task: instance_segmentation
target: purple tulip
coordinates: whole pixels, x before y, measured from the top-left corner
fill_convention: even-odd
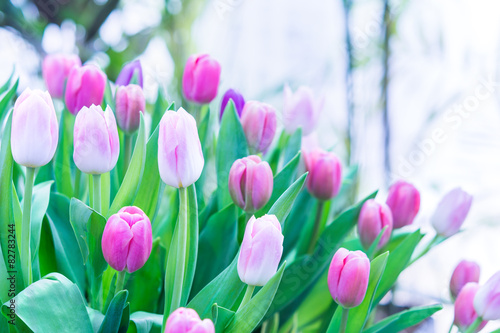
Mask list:
[[[267,104],[254,101],[249,101],[244,106],[241,117],[241,123],[246,136],[247,142],[251,153],[256,153],[260,152],[265,153],[272,142],[276,132],[277,123],[276,112],[274,108]]]
[[[133,133],[139,128],[140,120],[140,113],[146,111],[146,103],[142,88],[140,86],[133,84],[125,86],[119,86],[116,91],[116,118],[118,126],[126,133]]]
[[[342,181],[342,167],[340,161],[334,153],[325,151],[321,149],[316,149],[310,152],[304,152],[304,157],[306,168],[309,173],[307,179],[307,186],[310,193],[319,200],[328,200],[336,196],[339,192]]]
[[[45,57],[42,64],[42,74],[48,90],[52,97],[57,98],[61,98],[64,92],[65,82],[72,68],[81,66],[81,60],[77,55],[55,54],[50,54]]]
[[[455,188],[445,195],[440,202],[431,219],[432,224],[438,234],[446,237],[450,237],[458,232],[468,214],[472,203],[473,197],[469,194],[460,188]]]
[[[457,297],[464,285],[470,282],[479,282],[480,272],[480,268],[477,263],[472,261],[462,260],[456,267],[453,272],[450,282],[450,291],[453,298]]]
[[[393,217],[393,227],[394,229],[403,227],[412,223],[420,208],[420,193],[412,184],[402,181],[398,181],[390,187],[388,197],[386,201],[387,204],[391,209]]]
[[[245,102],[244,98],[241,93],[233,89],[228,89],[230,90],[227,90],[222,99],[220,113],[220,119],[222,119],[222,117],[229,100],[233,100],[238,116],[241,117],[242,112],[245,104]]]
[[[186,308],[181,307],[172,312],[168,318],[166,324],[164,333],[215,333],[215,328],[213,322],[209,319],[201,320],[199,316],[194,309]]]
[[[500,319],[500,271],[492,276],[484,285],[480,286],[474,298],[474,308],[476,312],[482,319],[487,320],[496,320]]]
[[[93,104],[98,105],[102,104],[104,94],[106,86],[107,76],[98,67],[91,65],[85,65],[81,67],[73,67],[70,72],[68,78],[65,95],[65,100],[66,106],[71,113],[75,115],[84,107],[89,107]]]
[[[139,208],[134,206],[123,207],[120,211],[109,218],[104,229],[102,237],[102,247],[103,255],[105,259],[111,267],[118,271],[126,270],[131,273],[139,269],[145,264],[149,257],[152,250],[152,230],[150,221],[146,214]]]
[[[384,227],[387,227],[379,241],[377,248],[379,249],[385,246],[389,240],[391,235],[393,225],[391,209],[386,204],[377,202],[373,199],[371,199],[366,201],[362,207],[358,220],[358,231],[362,245],[367,249],[370,247]]]
[[[19,164],[28,167],[36,168],[45,165],[53,158],[58,142],[58,124],[53,102],[48,92],[44,92],[40,90],[30,90],[28,87],[18,98],[15,103],[12,116],[11,139],[11,147],[13,159]]]
[[[137,78],[137,82],[136,84],[143,88],[143,74],[141,65],[140,60],[136,60],[129,63],[125,64],[118,76],[115,82],[117,86],[126,86],[130,84],[135,74]]]
[[[323,106],[323,100],[317,100],[311,88],[303,86],[300,86],[294,94],[287,84],[284,89],[283,119],[285,130],[292,135],[298,128],[302,128],[302,134],[307,135],[313,132],[318,122],[320,113]]]
[[[460,331],[465,331],[477,318],[477,314],[474,309],[473,302],[475,296],[479,288],[478,284],[474,282],[470,282],[465,285],[458,295],[454,305],[454,324],[459,327]],[[487,321],[483,321],[480,325],[474,332],[479,332],[487,323]]]
[[[252,286],[263,286],[271,279],[276,272],[283,252],[283,237],[280,224],[275,215],[265,215],[257,219],[253,215],[250,219],[247,224],[238,260],[237,268],[239,276],[242,282]]]
[[[117,162],[120,148],[117,127],[114,115],[108,105],[104,113],[101,106],[92,105],[90,108],[83,107],[76,117],[74,127],[74,151],[73,156],[76,166],[83,172],[89,174],[102,174],[108,172],[113,169]]]
[[[182,83],[183,93],[186,99],[189,101],[200,104],[208,104],[215,98],[217,94],[220,77],[221,68],[218,62],[207,54],[200,55],[193,55],[188,58],[183,75]]]

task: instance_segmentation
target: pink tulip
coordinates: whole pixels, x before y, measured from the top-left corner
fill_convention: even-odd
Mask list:
[[[238,117],[241,117],[242,112],[245,104],[245,100],[242,94],[238,92],[239,91],[232,89],[228,89],[230,90],[227,90],[222,99],[220,113],[220,118],[221,120],[226,107],[230,100],[232,100],[234,104]]]
[[[277,123],[276,112],[274,108],[267,104],[254,101],[250,101],[245,104],[242,112],[241,121],[242,126],[245,133],[250,152],[255,153],[261,152],[265,153],[272,142],[276,132]]]
[[[309,152],[304,152],[304,157],[306,168],[309,173],[307,177],[307,186],[310,193],[319,200],[328,200],[336,196],[339,192],[342,181],[342,167],[340,161],[334,153],[325,151],[319,148]]]
[[[330,265],[328,275],[328,286],[333,299],[344,308],[352,308],[358,306],[364,299],[367,289],[370,272],[370,262],[365,253],[358,251],[351,252],[344,248],[340,248],[335,254]]]
[[[173,111],[166,111],[161,120],[160,125],[158,147],[158,158],[159,172],[162,179],[166,184],[178,188],[187,187],[197,181],[201,174],[204,164],[204,159],[195,119],[181,107],[177,112]]]
[[[189,101],[200,104],[208,104],[216,97],[219,83],[221,68],[218,62],[213,58],[206,54],[201,55],[193,55],[188,58],[183,74],[182,85],[185,98]]]
[[[446,237],[450,237],[458,232],[469,212],[472,202],[473,197],[469,194],[460,188],[455,188],[445,195],[440,202],[431,220],[433,226],[439,235]]]
[[[385,203],[377,203],[375,200],[371,199],[365,202],[361,210],[358,220],[358,231],[361,243],[367,249],[371,246],[384,227],[387,227],[379,241],[377,248],[380,249],[386,245],[390,238],[393,225],[391,209]]]
[[[239,276],[242,282],[254,286],[263,286],[271,279],[276,272],[283,252],[283,237],[280,224],[275,215],[265,215],[257,219],[253,215],[248,222],[242,243],[237,266]]]
[[[474,298],[474,308],[476,312],[482,319],[487,320],[496,320],[500,319],[500,271],[492,276],[484,285],[480,286]]]
[[[90,107],[92,104],[97,105],[101,105],[103,100],[107,79],[106,75],[98,67],[91,65],[85,65],[81,67],[73,67],[69,74],[66,87],[65,98],[66,106],[71,113],[75,115],[84,107]]]
[[[465,331],[477,318],[477,315],[473,305],[473,301],[476,294],[479,288],[478,284],[474,282],[470,282],[465,285],[458,295],[454,305],[454,312],[455,314],[454,323],[461,331]],[[487,323],[487,321],[483,321],[480,325],[474,332],[479,332]]]
[[[124,65],[115,82],[117,86],[125,86],[130,84],[135,75],[137,79],[137,84],[143,89],[143,75],[142,68],[140,60],[135,60]]]
[[[273,174],[269,164],[265,161],[261,161],[260,156],[252,155],[235,161],[232,166],[229,173],[229,190],[232,198],[235,203],[246,212],[252,213],[263,207],[269,200],[271,196],[273,188]]]
[[[412,184],[402,181],[398,181],[390,187],[388,197],[386,201],[387,204],[391,209],[393,217],[393,228],[399,228],[411,224],[418,212],[420,207],[420,193]]]
[[[168,318],[166,324],[164,333],[215,333],[215,328],[213,322],[209,319],[201,320],[199,316],[194,309],[186,308],[181,307],[172,312]]]
[[[142,88],[140,86],[133,84],[125,86],[119,86],[116,91],[116,117],[118,126],[126,133],[133,133],[139,128],[140,120],[140,113],[145,111],[146,103]]]
[[[17,163],[24,166],[34,168],[42,166],[46,164],[53,158],[58,142],[58,124],[53,102],[48,92],[43,92],[40,90],[30,90],[28,87],[18,98],[15,103],[12,116],[11,141],[12,156]]]
[[[90,174],[102,174],[108,172],[113,169],[117,162],[120,148],[117,127],[114,115],[108,105],[104,113],[101,106],[92,105],[90,108],[83,107],[76,117],[74,127],[74,151],[73,156],[75,164],[82,172]]]
[[[309,135],[316,127],[323,104],[323,100],[317,100],[311,88],[304,86],[300,86],[294,94],[287,84],[284,89],[283,119],[285,130],[290,134],[294,133],[298,128],[302,128],[302,135]]]
[[[64,91],[65,83],[70,71],[74,67],[81,67],[81,60],[77,55],[55,54],[50,54],[45,57],[42,64],[42,74],[47,87],[51,95],[55,98],[62,98]]]
[[[121,209],[115,214],[110,217],[107,222],[102,237],[102,247],[103,255],[105,259],[111,267],[118,271],[126,270],[131,273],[139,269],[145,264],[149,257],[152,250],[152,230],[150,221],[146,214],[139,208],[134,206],[129,206]]]
[[[479,282],[480,272],[480,268],[478,264],[472,261],[462,260],[456,267],[453,272],[450,282],[450,291],[453,298],[457,297],[464,285],[470,282]]]

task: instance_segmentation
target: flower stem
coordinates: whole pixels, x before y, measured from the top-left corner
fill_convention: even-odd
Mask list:
[[[187,238],[187,218],[188,220],[187,212],[188,208],[187,195],[187,188],[179,188],[180,203],[178,227],[179,229],[178,235],[177,252],[178,259],[177,260],[177,266],[175,271],[173,295],[172,296],[170,311],[172,312],[181,306],[182,291],[183,287],[185,269]]]
[[[22,265],[24,282],[26,286],[32,283],[32,269],[30,249],[30,239],[31,225],[30,227],[31,214],[32,194],[34,182],[34,177],[35,169],[27,166],[26,170],[25,189],[24,193],[23,206],[22,225],[21,242],[22,246],[21,253],[21,261]]]
[[[75,181],[74,192],[74,196],[75,198],[79,198],[80,187],[81,177],[81,171],[77,168],[76,167],[75,174]]]
[[[451,333],[454,326],[454,322],[453,321],[448,331],[448,333]]]
[[[96,212],[101,213],[101,175],[99,174],[94,174],[93,177],[93,202],[94,200],[93,208]]]
[[[316,242],[319,234],[321,223],[321,219],[323,211],[324,205],[324,201],[318,201],[318,202],[315,219],[314,223],[314,227],[307,252],[308,254],[312,254],[315,248]]]
[[[250,301],[254,291],[255,287],[256,286],[248,285],[247,284],[247,288],[245,294],[239,307],[237,311],[238,311],[241,309]]]
[[[476,331],[476,330],[480,325],[482,321],[482,319],[481,317],[477,317],[475,321],[469,326],[465,332],[466,333],[472,333]]]
[[[342,315],[341,320],[340,329],[339,333],[345,333],[346,331],[347,326],[348,316],[349,309],[345,308],[342,308]]]
[[[124,178],[128,168],[130,161],[132,153],[132,141],[133,137],[129,134],[125,134],[124,137],[124,156],[123,163],[124,161],[123,170],[123,175],[122,173],[123,178]]]
[[[119,272],[118,273],[118,274],[115,287],[115,295],[119,292],[124,289],[126,272],[127,271],[123,270]]]

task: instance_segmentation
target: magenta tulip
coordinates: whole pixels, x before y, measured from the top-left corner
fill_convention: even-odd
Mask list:
[[[474,308],[476,312],[482,319],[487,320],[496,320],[500,319],[500,271],[492,276],[484,285],[480,286],[474,298]]]
[[[265,153],[272,142],[276,132],[277,123],[276,112],[274,108],[267,104],[255,101],[251,101],[246,103],[243,109],[241,119],[241,123],[246,136],[247,142],[251,153],[256,153],[260,152]]]
[[[200,176],[204,166],[204,159],[195,119],[181,107],[177,112],[173,111],[166,111],[162,118],[160,123],[158,147],[158,160],[159,172],[162,179],[166,184],[178,188],[187,187],[197,181]]]
[[[66,106],[71,113],[75,115],[84,107],[89,107],[93,104],[98,105],[102,104],[104,94],[106,86],[107,76],[98,67],[91,65],[85,65],[81,67],[73,67],[69,74],[66,87],[65,98]]]
[[[328,152],[321,149],[316,149],[310,152],[304,152],[304,157],[306,168],[309,173],[307,177],[307,188],[312,195],[318,199],[323,200],[328,200],[336,196],[339,192],[342,181],[342,167],[340,162],[336,155],[332,152]]]
[[[453,298],[457,297],[464,285],[470,282],[479,282],[480,272],[480,268],[478,264],[472,261],[462,260],[456,267],[453,272],[450,282],[450,292]]]
[[[119,86],[116,91],[116,118],[118,126],[126,133],[133,133],[139,128],[140,120],[140,113],[145,111],[146,104],[144,94],[142,89],[139,85],[131,84],[126,86]]]
[[[199,316],[194,309],[186,308],[181,307],[172,312],[168,318],[166,324],[164,333],[215,333],[215,328],[213,322],[209,319],[201,320]]]
[[[420,208],[420,193],[412,184],[402,181],[398,181],[390,187],[388,197],[386,201],[387,204],[391,209],[393,217],[393,228],[400,228],[412,223]]]
[[[81,66],[81,60],[77,55],[55,54],[50,54],[45,57],[42,64],[42,74],[50,95],[55,98],[61,98],[64,92],[65,82],[72,68]]]
[[[125,86],[130,84],[134,76],[137,78],[136,84],[143,88],[143,74],[141,65],[140,60],[136,60],[129,63],[125,64],[118,76],[115,82],[117,86]]]
[[[469,194],[460,188],[455,188],[449,192],[443,197],[433,215],[431,221],[433,226],[439,235],[446,237],[450,237],[458,232],[469,212],[472,202],[473,197]]]
[[[289,134],[294,133],[298,128],[302,128],[302,134],[307,135],[313,132],[318,122],[320,113],[323,106],[323,99],[319,100],[315,97],[311,88],[303,86],[300,86],[294,94],[287,84],[284,89],[283,121],[285,129]]]
[[[201,55],[193,55],[188,58],[183,75],[182,83],[183,93],[186,99],[189,101],[200,104],[208,104],[215,98],[217,94],[220,76],[221,68],[218,62],[213,58],[206,54]]]
[[[330,265],[328,275],[328,287],[333,299],[344,308],[348,309],[358,306],[364,299],[367,289],[370,272],[370,262],[365,253],[358,251],[351,252],[344,248],[340,248],[335,254]]]
[[[280,224],[275,215],[265,215],[259,218],[251,217],[247,224],[239,255],[237,267],[239,276],[242,282],[252,286],[263,286],[271,279],[276,272],[283,252],[283,237]]]
[[[129,206],[121,209],[115,214],[110,217],[107,222],[102,237],[102,247],[103,255],[105,259],[111,267],[118,271],[126,270],[131,273],[139,269],[145,264],[149,257],[152,250],[152,230],[150,221],[146,214],[139,208],[134,206]]]
[[[36,168],[47,164],[54,156],[58,142],[58,124],[53,102],[48,92],[44,92],[40,90],[30,90],[28,87],[18,98],[15,103],[12,116],[11,135],[11,146],[13,159],[19,164],[28,167]]]
[[[222,99],[220,113],[220,118],[221,120],[226,107],[231,99],[234,103],[235,108],[238,116],[241,117],[242,112],[245,104],[245,102],[244,98],[241,93],[233,89],[228,89],[230,90],[227,90]]]
[[[470,282],[465,285],[458,295],[454,305],[454,323],[461,331],[465,331],[468,327],[472,325],[477,318],[477,314],[474,309],[473,302],[475,296],[479,288],[478,284],[474,282]],[[487,323],[487,321],[483,321],[480,325],[474,332],[479,332]]]
[[[83,107],[76,117],[74,127],[74,151],[73,156],[75,164],[82,172],[90,174],[102,174],[108,172],[113,169],[117,162],[120,148],[117,127],[114,115],[108,105],[104,113],[101,106],[92,105],[90,108]]]
[[[385,203],[377,203],[375,200],[371,199],[366,201],[362,207],[358,220],[358,231],[362,245],[367,249],[371,246],[384,227],[387,227],[381,237],[377,247],[379,249],[386,245],[390,238],[393,225],[391,209]]]

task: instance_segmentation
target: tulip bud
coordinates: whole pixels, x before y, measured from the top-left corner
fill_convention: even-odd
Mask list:
[[[73,156],[76,166],[83,172],[89,174],[102,174],[108,172],[113,169],[117,162],[120,148],[117,127],[114,115],[108,105],[104,113],[101,106],[92,105],[90,108],[83,107],[76,117],[74,127],[74,151]]]
[[[302,135],[309,135],[316,127],[323,104],[323,100],[316,100],[313,92],[311,88],[303,86],[300,86],[294,94],[287,84],[284,89],[283,119],[285,130],[290,134],[294,133],[298,128],[302,128]]]
[[[184,70],[182,82],[183,93],[186,99],[189,101],[200,104],[208,104],[216,97],[219,83],[221,68],[218,62],[207,54],[201,55],[191,55],[188,59]]]
[[[222,98],[220,114],[220,119],[222,119],[222,117],[229,100],[233,100],[238,116],[241,117],[241,116],[245,103],[244,96],[243,98],[242,94],[235,90],[231,89],[228,89]]]
[[[393,228],[400,228],[412,223],[420,208],[420,193],[412,184],[402,181],[398,181],[390,187],[388,197],[386,201],[392,212],[393,218]]]
[[[139,60],[135,60],[124,65],[115,82],[117,86],[126,86],[130,84],[135,74],[137,80],[136,84],[143,88],[143,77],[142,68],[141,64]]]
[[[150,221],[146,214],[140,208],[133,206],[129,206],[121,209],[109,218],[104,229],[102,237],[102,247],[103,255],[105,259],[111,267],[118,271],[126,270],[131,273],[139,269],[145,264],[149,257],[152,250],[152,229]]]
[[[181,107],[177,112],[173,111],[166,111],[161,120],[160,125],[158,147],[158,160],[159,172],[162,179],[166,184],[178,188],[187,187],[197,181],[201,174],[204,164],[204,159],[195,119]]]
[[[365,253],[358,251],[349,251],[344,248],[340,248],[335,254],[330,265],[328,275],[328,286],[333,299],[344,308],[352,308],[358,306],[364,299],[367,289],[370,272],[370,262]]]
[[[81,67],[73,67],[69,74],[65,94],[65,101],[67,109],[73,114],[76,115],[84,106],[89,107],[93,104],[98,105],[102,104],[107,78],[104,72],[95,66],[91,65],[86,65]]]
[[[252,155],[235,161],[232,166],[229,173],[229,190],[232,198],[235,203],[246,212],[252,213],[263,207],[269,200],[271,196],[273,188],[273,174],[269,164],[265,161],[261,161],[260,156]]]
[[[241,123],[246,136],[247,141],[250,151],[254,153],[261,152],[265,153],[272,142],[276,132],[277,122],[275,109],[271,106],[267,104],[255,101],[251,101],[246,103],[243,109],[241,117]]]
[[[265,215],[257,219],[253,215],[249,220],[246,227],[244,237],[242,242],[237,265],[238,274],[242,282],[252,286],[263,286],[271,279],[276,272],[283,252],[283,237],[280,224],[275,215]]]
[[[309,173],[307,177],[307,186],[310,193],[319,200],[328,200],[336,196],[339,192],[342,180],[342,167],[340,161],[334,153],[325,151],[319,148],[309,152],[304,152],[304,157],[306,169]]]
[[[440,202],[431,220],[433,226],[439,235],[446,237],[449,237],[457,233],[462,225],[470,209],[472,202],[472,196],[460,188],[455,188],[445,195]]]
[[[125,86],[119,86],[116,91],[116,118],[118,126],[126,133],[133,133],[139,128],[140,120],[140,113],[145,111],[145,105],[146,107],[145,99],[142,88],[140,86],[133,84]]]
[[[19,164],[28,167],[36,168],[45,165],[53,158],[58,142],[58,124],[53,102],[48,92],[44,92],[40,90],[30,90],[28,87],[18,98],[15,103],[12,116],[11,135],[11,147],[13,159]]]
[[[358,231],[362,245],[367,249],[370,247],[384,227],[387,227],[381,237],[377,247],[379,249],[386,245],[390,238],[393,226],[392,215],[389,207],[383,203],[377,203],[375,200],[371,199],[366,201],[362,207],[358,220]]]
[[[60,98],[63,96],[65,83],[70,71],[74,66],[79,67],[81,66],[81,60],[77,55],[51,54],[45,57],[42,64],[42,74],[50,95],[56,98]]]
[[[476,312],[479,316],[485,320],[496,320],[500,319],[500,271],[492,276],[484,285],[480,286],[474,298],[474,308]]]
[[[202,321],[196,311],[192,309],[188,308],[183,308],[181,307],[172,312],[168,318],[166,324],[164,333],[215,333],[215,328],[213,322],[209,319],[205,319]]]
[[[461,330],[459,331],[464,331],[477,319],[477,315],[473,305],[473,301],[478,289],[479,289],[479,285],[474,282],[470,282],[465,285],[458,295],[454,305],[454,314],[455,312],[454,324]],[[483,321],[480,325],[474,332],[479,332],[487,323],[487,321]]]
[[[478,264],[472,261],[462,260],[456,267],[452,275],[450,282],[450,291],[453,298],[456,298],[463,286],[470,282],[478,282],[480,274],[480,268]]]

